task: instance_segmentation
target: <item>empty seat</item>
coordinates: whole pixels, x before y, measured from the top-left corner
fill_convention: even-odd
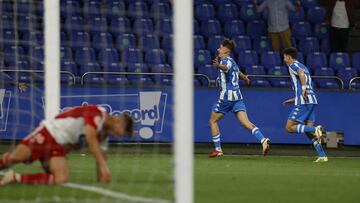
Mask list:
[[[267,34],[267,30],[265,22],[260,20],[256,20],[254,21],[248,22],[246,27],[247,33],[250,37],[254,39],[255,38],[266,35]]]
[[[220,35],[213,35],[215,36],[210,36],[208,40],[207,48],[211,53],[213,55],[218,53],[217,50],[219,47],[221,43],[225,38],[224,36]]]
[[[80,65],[83,65],[89,63],[95,63],[96,61],[96,57],[95,52],[93,48],[85,47],[80,47],[82,48],[77,48],[75,52],[75,62]]]
[[[314,76],[334,76],[335,74],[334,70],[330,67],[320,67],[322,68],[318,68],[314,70]]]
[[[116,49],[114,48],[104,48],[100,50],[98,56],[98,60],[100,64],[104,69],[108,70],[110,65],[113,64],[119,63],[119,55]]]
[[[129,48],[135,48],[136,46],[136,38],[134,34],[123,33],[123,34],[118,35],[118,37],[116,39],[116,48],[123,50]]]
[[[17,29],[21,31],[31,31],[36,30],[38,26],[37,25],[37,21],[35,17],[28,15],[24,16],[20,15],[17,19],[18,20]]]
[[[307,14],[307,20],[310,22],[314,24],[324,22],[325,11],[326,11],[324,7],[316,6],[309,8]]]
[[[161,44],[161,48],[168,52],[173,50],[173,36],[171,35],[165,35],[162,37]],[[195,41],[194,42],[195,44]]]
[[[262,65],[267,68],[268,68],[281,65],[281,61],[280,54],[279,52],[268,51],[261,54],[261,65]]]
[[[108,19],[116,18],[120,17],[124,17],[126,14],[126,6],[125,2],[120,0],[115,0],[117,1],[108,1],[105,6],[104,14],[106,14]]]
[[[142,1],[131,1],[128,7],[128,16],[134,19],[140,18],[144,18],[148,17],[149,11],[146,3]]]
[[[253,2],[253,0],[234,0],[233,2],[237,4],[239,6],[245,6],[249,4],[252,4]],[[259,3],[261,2],[259,1],[258,1]]]
[[[319,23],[314,25],[314,36],[318,38],[319,39],[321,39],[328,38],[329,32],[329,25],[326,23]]]
[[[256,10],[256,9],[253,4],[248,4],[243,6],[242,6],[240,10],[240,19],[246,22],[249,22],[255,20],[260,19],[261,16],[260,15]]]
[[[288,68],[284,66],[283,66],[279,65],[281,66],[277,66],[269,67],[268,70],[268,74],[271,75],[289,75]]]
[[[325,67],[328,65],[325,53],[321,52],[312,52],[314,53],[309,53],[306,59],[306,63],[308,68],[314,70],[318,68]]]
[[[3,45],[8,46],[15,45],[15,42],[19,41],[18,40],[18,39],[15,32],[13,31],[15,30],[0,30],[3,32],[1,37],[0,38],[0,43],[5,44]],[[24,41],[22,41],[22,44],[24,44]]]
[[[148,34],[147,35],[141,36],[139,39],[139,48],[141,48],[145,50],[145,51],[148,50],[155,49],[159,48],[160,45],[158,37],[156,35]]]
[[[133,63],[135,64],[130,64],[128,67],[128,72],[133,73],[146,73],[150,72],[148,66],[146,64],[140,63]],[[145,78],[149,78],[149,76],[145,74],[139,74],[133,75],[135,74],[130,74],[126,76],[128,77],[128,79],[133,82],[134,81],[138,79]]]
[[[168,18],[162,18],[164,19],[159,19],[156,24],[156,33],[161,36],[168,35],[173,33],[173,29],[172,20]]]
[[[94,0],[90,0],[86,1],[83,1],[83,12],[82,12],[85,18],[90,19],[96,17],[101,16],[101,12],[102,8],[101,2]]]
[[[297,54],[297,60],[301,63],[305,64],[304,57],[303,53],[299,51]]]
[[[337,74],[338,77],[344,82],[344,86],[345,88],[349,88],[349,83],[351,79],[358,76],[358,72],[357,69],[350,67],[345,67],[347,68],[340,69]]]
[[[213,35],[217,35],[221,34],[221,25],[219,21],[218,20],[210,19],[212,20],[203,21],[201,25],[201,35],[202,33],[205,37],[209,37]]]
[[[238,17],[238,9],[236,5],[232,3],[223,3],[221,4],[220,4],[218,9],[217,14],[219,18],[222,22],[226,22],[231,20],[239,18]]]
[[[88,28],[89,32],[93,35],[99,33],[107,32],[107,21],[105,17],[93,17],[88,19]]]
[[[70,47],[61,47],[60,50],[60,57],[61,61],[72,61],[73,59],[72,51]]]
[[[67,32],[76,31],[83,31],[85,23],[82,17],[80,16],[70,16],[65,19],[64,27]]]
[[[35,62],[43,62],[45,58],[45,55],[43,46],[31,46],[28,52],[29,52],[28,54],[30,63],[33,64]]]
[[[200,27],[198,21],[195,19],[193,19],[193,30],[194,34],[199,34],[200,30]]]
[[[215,66],[209,64],[207,65],[199,66],[197,71],[199,74],[203,74],[207,76],[210,80],[211,83],[215,83],[215,79],[216,80],[218,76],[218,72],[219,70],[214,67]],[[197,78],[201,81],[207,80],[203,77],[199,77]]]
[[[148,50],[145,54],[145,63],[146,63],[150,65],[158,64],[162,64],[166,63],[166,56],[163,50],[161,49],[151,49],[153,50]]]
[[[292,33],[295,38],[299,40],[299,39],[303,38],[308,37],[312,34],[311,29],[310,23],[305,21],[299,21],[301,22],[296,22],[292,24]]]
[[[318,78],[314,78],[314,80],[317,85],[320,89],[340,89],[340,85],[339,85],[338,81],[337,81],[334,79]]]
[[[204,39],[202,35],[195,35],[193,36],[194,48],[195,50],[204,49],[205,47],[205,43]]]
[[[89,85],[102,86],[106,84],[107,82],[105,80],[103,75],[99,74],[90,74],[85,77],[84,78],[84,82],[83,80],[84,84],[83,85],[87,86]]]
[[[77,66],[75,62],[71,61],[61,61],[61,63],[60,67],[61,71],[68,71],[72,73],[76,76],[80,75],[79,74],[79,71]]]
[[[60,5],[61,13],[62,16],[75,15],[80,15],[81,11],[80,10],[80,2],[76,0],[66,0],[64,1],[60,1]]]
[[[325,54],[329,54],[331,51],[329,38],[325,38],[321,40],[320,48],[321,52],[324,52]]]
[[[289,78],[268,78],[268,81],[270,81],[272,87],[279,88],[289,88],[291,87],[291,83]]]
[[[4,46],[4,55],[3,59],[4,65],[8,67],[9,64],[14,64],[14,61],[21,60],[25,60],[25,53],[24,49],[20,46],[17,46],[13,45],[11,46]]]
[[[213,5],[212,4],[205,3],[195,6],[195,15],[196,19],[203,21],[204,21],[215,18],[215,9]]]
[[[245,68],[245,73],[249,75],[265,75],[265,70],[263,66],[255,65],[251,65],[253,66],[249,66]]]
[[[92,37],[92,44],[93,48],[97,49],[98,50],[104,48],[111,48],[113,45],[114,44],[112,36],[110,33],[106,33],[107,32],[103,33],[95,33]]]
[[[124,17],[119,17],[117,18],[112,18],[110,22],[109,28],[108,28],[110,33],[114,36],[117,36],[124,33],[128,33],[132,31],[129,19]]]
[[[172,79],[173,76],[167,74],[171,74],[173,73],[173,69],[171,68],[169,64],[154,64],[156,65],[152,65],[151,70],[152,73],[160,73],[162,74],[152,76],[151,78],[155,81],[156,84],[160,84],[162,83],[161,80],[166,79]]]
[[[29,65],[27,61],[25,60],[20,60],[18,61],[10,61],[12,62],[8,64],[9,68],[14,69],[28,70],[29,69]]]
[[[195,50],[194,55],[194,61],[195,67],[198,67],[203,66],[208,64],[212,64],[212,61],[210,51],[206,50]]]
[[[103,66],[103,70],[107,72],[126,72],[127,70],[126,66],[120,63],[116,63],[117,62],[113,63],[110,63],[106,65],[108,66]]]
[[[301,2],[302,6],[303,6],[307,9],[317,6],[319,6],[319,5],[318,1],[312,0],[302,0]]]
[[[120,86],[125,86],[125,87],[130,85],[130,82],[127,77],[123,75],[119,75],[105,74],[104,76],[105,82],[106,80],[109,85]]]
[[[171,16],[172,11],[171,10],[171,5],[169,3],[163,2],[154,2],[151,6],[150,12],[152,17],[155,19],[157,19],[170,18]]]
[[[240,20],[235,20],[237,19],[225,22],[224,29],[224,33],[227,37],[231,38],[235,37],[239,35],[243,35],[245,32],[244,23]]]
[[[330,54],[329,65],[331,67],[337,70],[343,69],[344,68],[350,66],[350,61],[348,53],[340,52],[334,52]]]
[[[74,48],[83,47],[90,47],[90,37],[89,33],[81,31],[73,31],[75,32],[71,32],[70,35],[69,45]]]
[[[247,67],[254,65],[258,65],[259,63],[259,61],[258,56],[256,52],[252,50],[242,50],[244,51],[240,51],[238,55],[237,62],[239,66],[239,68],[245,69]]]
[[[235,52],[236,53],[238,53],[243,50],[248,50],[252,49],[251,42],[251,40],[249,36],[245,35],[239,35],[241,36],[237,36],[234,38],[233,39],[236,45]]]
[[[271,86],[268,80],[264,78],[251,78],[251,80],[250,85],[254,87],[271,87]]]
[[[1,18],[2,28],[7,29],[14,29],[15,25],[14,18],[12,15],[2,15]]]
[[[259,53],[268,52],[266,51],[271,51],[271,43],[270,39],[266,36],[262,36],[258,38],[255,38],[253,42],[253,46],[256,52],[257,51]]]
[[[80,66],[79,73],[81,76],[88,72],[98,72],[102,71],[101,68],[101,67],[98,63],[94,62],[87,62],[89,63],[85,63]],[[99,75],[101,74],[97,74],[95,75]]]
[[[147,18],[144,18],[140,19],[136,19],[134,22],[134,27],[133,29],[134,33],[140,36],[141,35],[152,34],[154,30],[153,25],[153,21],[151,19]]]
[[[299,49],[303,54],[304,52],[305,56],[312,52],[318,52],[320,51],[318,39],[314,37],[307,37],[305,38],[301,38],[300,40]]]
[[[360,69],[360,52],[355,52],[354,54],[353,52],[352,59],[352,66],[358,69],[359,71]]]
[[[122,59],[122,63],[128,64],[141,63],[143,62],[143,55],[140,49],[136,48],[128,48],[130,49],[126,49],[122,52],[121,61]]]
[[[301,7],[295,12],[289,12],[288,14],[289,18],[289,22],[292,23],[300,21],[304,21],[305,19],[305,14],[304,9],[305,8]]]

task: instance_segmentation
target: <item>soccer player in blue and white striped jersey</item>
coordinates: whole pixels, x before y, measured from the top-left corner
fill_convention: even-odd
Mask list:
[[[284,102],[285,105],[294,104],[294,108],[290,114],[287,121],[286,126],[286,130],[291,133],[305,133],[312,143],[319,156],[315,162],[327,162],[328,159],[321,145],[322,129],[321,125],[314,127],[315,119],[315,109],[318,103],[316,95],[314,91],[313,84],[309,71],[306,66],[301,63],[297,60],[297,52],[296,48],[291,47],[283,50],[284,61],[288,66],[290,75],[293,89],[295,92],[295,98],[289,99]]]
[[[223,118],[224,114],[230,111],[234,113],[240,122],[246,129],[250,130],[255,137],[262,143],[262,153],[264,156],[268,153],[270,145],[270,140],[264,137],[260,130],[253,124],[249,120],[246,112],[246,108],[243,99],[239,86],[239,78],[245,81],[249,84],[250,82],[249,78],[245,75],[239,70],[238,66],[234,60],[230,55],[234,51],[235,47],[235,43],[231,40],[225,39],[221,44],[217,51],[218,51],[218,55],[214,61],[213,59],[213,64],[219,71],[220,86],[221,88],[220,95],[218,101],[214,105],[212,109],[210,121],[210,125],[212,136],[213,142],[215,146],[215,150],[209,154],[210,158],[218,157],[223,155],[223,152],[221,148],[220,135],[219,127],[218,122]]]

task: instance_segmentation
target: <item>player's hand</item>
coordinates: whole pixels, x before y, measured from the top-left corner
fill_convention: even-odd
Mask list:
[[[212,62],[215,67],[218,67],[219,65],[219,61],[217,56]]]
[[[303,90],[302,92],[302,96],[304,100],[307,100],[307,90]]]
[[[250,86],[250,82],[251,82],[248,76],[249,75],[244,75],[244,79],[243,79],[248,86]]]
[[[100,172],[100,177],[98,181],[102,183],[109,183],[111,182],[111,178],[110,171],[106,165],[102,165],[104,166],[99,166]]]
[[[290,105],[294,103],[295,102],[294,98],[290,99],[289,99],[283,102],[283,105]]]

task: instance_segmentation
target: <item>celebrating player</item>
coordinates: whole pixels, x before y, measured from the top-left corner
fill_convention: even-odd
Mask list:
[[[83,137],[96,162],[97,174],[97,182],[107,183],[111,181],[111,175],[106,163],[106,154],[108,142],[108,135],[115,137],[128,136],[133,136],[134,123],[131,117],[126,114],[115,116],[109,115],[103,108],[91,105],[88,106],[78,107],[73,108],[58,115],[53,119],[42,121],[39,127],[21,141],[12,152],[7,152],[0,158],[0,170],[21,162],[26,163],[30,163],[36,160],[40,161],[46,173],[30,174],[20,174],[16,173],[12,170],[7,171],[0,181],[0,185],[11,183],[46,184],[60,184],[66,182],[69,177],[69,169],[66,154],[73,149],[78,148]]]
[[[295,106],[288,118],[286,125],[286,130],[291,133],[305,133],[312,143],[319,156],[315,162],[327,162],[328,159],[321,145],[322,127],[318,126],[314,127],[315,119],[315,109],[317,104],[317,100],[316,95],[314,91],[311,77],[309,72],[306,66],[296,60],[297,58],[297,52],[296,48],[290,47],[291,48],[284,49],[283,52],[284,61],[289,68],[290,76],[291,76],[292,86],[295,92],[295,98],[289,99],[283,102],[285,105],[294,104]]]
[[[211,158],[222,156],[223,152],[221,148],[220,135],[219,127],[218,122],[223,118],[224,114],[230,111],[234,113],[240,122],[246,129],[250,130],[255,137],[262,143],[262,153],[264,156],[268,153],[270,146],[270,140],[264,137],[260,130],[252,123],[249,120],[246,112],[246,108],[243,99],[239,86],[239,76],[241,80],[245,80],[248,85],[250,82],[249,78],[240,71],[235,61],[231,58],[231,54],[235,48],[235,43],[231,40],[225,39],[221,44],[217,51],[218,51],[218,55],[213,61],[214,66],[219,69],[219,76],[221,88],[220,97],[218,101],[214,105],[212,109],[210,120],[210,126],[212,135],[212,139],[215,146],[215,150],[208,155]]]

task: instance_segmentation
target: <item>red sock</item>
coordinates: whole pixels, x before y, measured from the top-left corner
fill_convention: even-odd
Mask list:
[[[8,152],[4,153],[0,160],[0,170],[6,168],[7,168],[8,162],[8,158],[10,154],[11,153]]]
[[[21,174],[20,177],[20,183],[33,184],[53,184],[53,175],[48,173],[40,173],[36,174]]]

